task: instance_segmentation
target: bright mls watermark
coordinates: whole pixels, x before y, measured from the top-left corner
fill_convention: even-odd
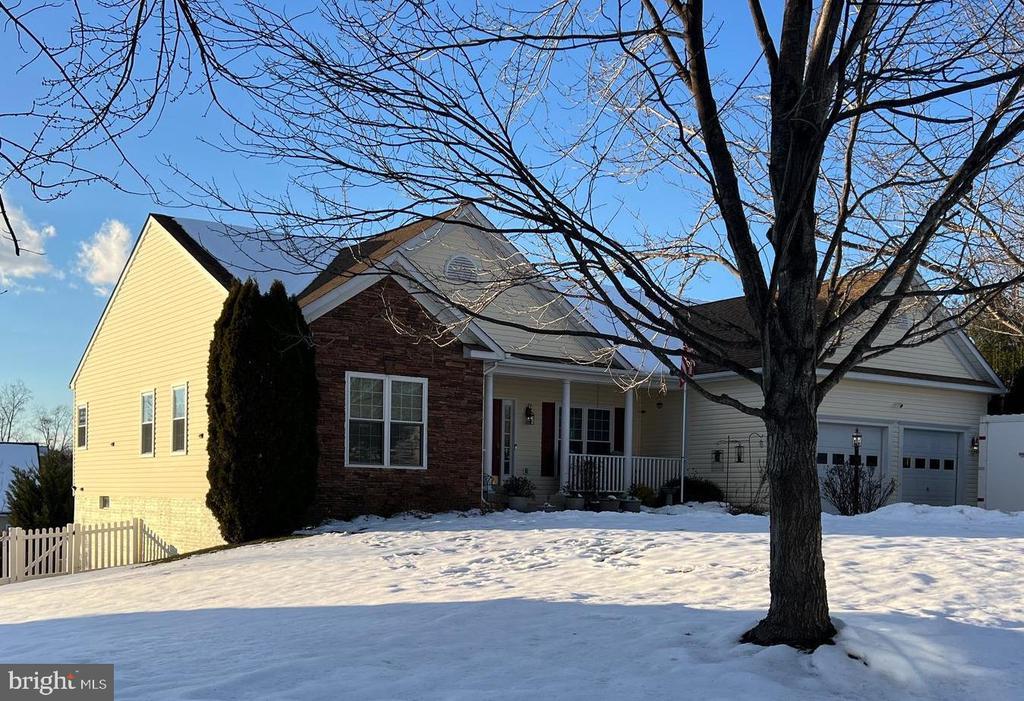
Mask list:
[[[0,664],[0,701],[32,699],[74,699],[78,701],[114,701],[114,668],[112,664]]]

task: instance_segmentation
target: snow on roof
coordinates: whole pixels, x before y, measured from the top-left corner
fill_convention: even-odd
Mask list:
[[[7,513],[6,491],[13,477],[13,467],[27,468],[34,468],[38,467],[39,446],[35,443],[0,442],[0,513]]]
[[[314,278],[318,268],[305,259],[296,239],[279,229],[261,229],[183,217],[162,215],[157,217],[164,224],[171,220],[231,275],[241,281],[251,277],[256,280],[263,291],[268,289],[274,280],[281,280],[290,294],[296,294]]]
[[[575,293],[560,283],[559,287],[585,319],[600,333],[618,336],[624,338],[631,338],[633,334],[616,314],[612,307],[595,299],[589,294],[580,294],[577,288]],[[617,350],[635,369],[645,372],[666,372],[675,368],[668,368],[650,351],[626,345],[620,345]],[[627,318],[645,319],[634,304],[628,301],[611,285],[603,286],[604,292],[615,307],[624,312]],[[652,346],[672,351],[678,349],[681,345],[679,339],[647,330],[645,336]],[[654,304],[649,304],[646,294],[640,289],[629,289],[628,294],[647,309],[660,311],[660,307]]]

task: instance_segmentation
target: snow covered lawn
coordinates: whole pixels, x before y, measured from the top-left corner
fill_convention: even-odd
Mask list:
[[[1024,678],[1024,515],[898,505],[861,518],[824,517],[832,611],[843,627],[837,644],[806,655],[787,648],[762,649],[734,642],[767,607],[767,519],[676,507],[676,513],[613,514],[601,513],[450,515],[334,524],[341,532],[231,550],[156,566],[121,569],[0,587],[0,662],[114,662],[120,699],[439,699],[824,698],[1020,698]]]

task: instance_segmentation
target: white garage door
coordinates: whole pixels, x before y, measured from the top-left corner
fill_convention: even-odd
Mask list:
[[[902,501],[940,506],[952,505],[956,503],[959,445],[959,433],[914,429],[906,429],[903,434],[902,457]]]
[[[866,467],[874,467],[878,475],[883,468],[883,431],[881,427],[858,426],[854,424],[843,424],[821,423],[819,427],[817,454],[817,461],[819,480],[823,480],[829,468],[833,465],[849,463],[853,454],[852,435],[858,427],[863,437],[860,451],[862,464]],[[822,502],[822,510],[828,513],[837,513],[836,509],[823,497]]]

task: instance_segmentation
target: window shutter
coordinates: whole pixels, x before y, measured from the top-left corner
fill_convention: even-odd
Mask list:
[[[614,410],[614,431],[613,442],[614,440],[613,450],[618,453],[624,452],[624,434],[625,412],[624,408],[617,406]]]
[[[555,421],[556,415],[554,402],[544,402],[542,406],[541,465],[541,476],[555,476]]]

